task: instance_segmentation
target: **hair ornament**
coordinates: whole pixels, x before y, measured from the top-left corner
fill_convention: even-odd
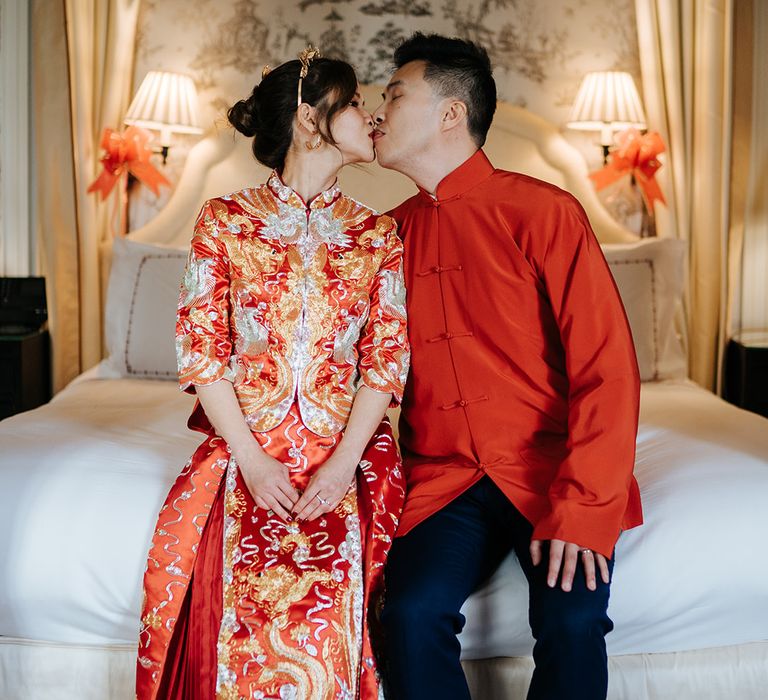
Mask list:
[[[265,64],[262,70],[261,76],[262,80],[270,73],[272,69],[269,64]]]
[[[307,76],[311,61],[321,57],[321,52],[310,44],[303,50],[299,54],[298,58],[301,63],[297,95],[297,106],[302,105],[301,93],[302,95],[302,85],[303,79]]]

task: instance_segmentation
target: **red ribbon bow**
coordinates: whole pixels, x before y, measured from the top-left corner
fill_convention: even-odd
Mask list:
[[[148,161],[153,151],[146,146],[151,137],[147,131],[135,126],[130,126],[121,134],[109,128],[104,129],[100,145],[106,152],[102,159],[103,169],[96,180],[89,187],[87,193],[96,191],[100,192],[102,201],[108,196],[123,173],[129,172],[152,190],[155,195],[159,195],[159,186],[172,184]]]
[[[653,212],[653,206],[656,199],[665,205],[665,199],[654,176],[661,164],[657,156],[666,150],[664,144],[658,132],[649,132],[643,135],[636,129],[630,128],[616,134],[617,146],[611,151],[608,164],[601,169],[588,175],[594,181],[597,191],[611,184],[627,173],[631,173],[637,181],[649,212]]]

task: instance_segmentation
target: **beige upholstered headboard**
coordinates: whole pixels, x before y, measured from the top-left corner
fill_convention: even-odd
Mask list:
[[[604,243],[636,241],[636,236],[614,220],[600,203],[587,176],[587,169],[581,154],[562,137],[554,126],[524,109],[500,102],[484,149],[495,167],[529,174],[557,185],[573,193],[583,205],[599,240]],[[147,224],[129,234],[132,240],[183,247],[188,245],[196,215],[206,199],[266,181],[268,170],[256,162],[251,152],[250,141],[225,126],[208,132],[204,138],[192,148],[175,191],[165,208]],[[347,167],[341,172],[340,181],[342,189],[351,196],[382,212],[391,208],[415,192],[415,187],[408,179],[394,172],[385,170],[375,164]],[[363,91],[369,109],[380,103],[381,86],[364,86]]]

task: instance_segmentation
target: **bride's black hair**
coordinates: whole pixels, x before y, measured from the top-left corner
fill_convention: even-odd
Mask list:
[[[267,167],[282,170],[288,150],[293,140],[293,122],[298,106],[297,94],[301,65],[300,60],[291,60],[271,70],[253,90],[249,97],[236,103],[228,110],[227,117],[234,128],[248,137],[253,137],[252,149],[256,159]],[[321,138],[328,143],[335,145],[330,126],[333,117],[353,100],[357,87],[356,75],[351,65],[341,60],[321,58],[311,60],[306,77],[302,81],[302,102],[317,108],[318,130]]]

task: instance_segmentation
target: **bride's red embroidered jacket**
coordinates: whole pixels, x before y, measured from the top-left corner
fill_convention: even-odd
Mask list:
[[[639,374],[629,326],[615,283],[583,209],[571,195],[551,185],[526,176],[494,169],[481,150],[441,181],[434,198],[423,190],[392,211],[405,245],[405,270],[412,362],[401,413],[400,440],[408,482],[408,495],[398,534],[405,534],[487,473],[534,526],[534,538],[572,541],[610,556],[620,531],[642,523],[639,493],[633,473],[639,402]]]
[[[336,184],[306,203],[273,172],[267,184],[206,201],[197,220],[181,290],[176,336],[180,383],[185,391],[223,379],[231,382],[250,428],[261,433],[280,425],[295,400],[298,404],[303,422],[314,433],[325,436],[340,432],[345,426],[359,382],[377,391],[393,394],[393,402],[400,403],[409,363],[401,244],[393,218],[376,213],[341,193]]]

